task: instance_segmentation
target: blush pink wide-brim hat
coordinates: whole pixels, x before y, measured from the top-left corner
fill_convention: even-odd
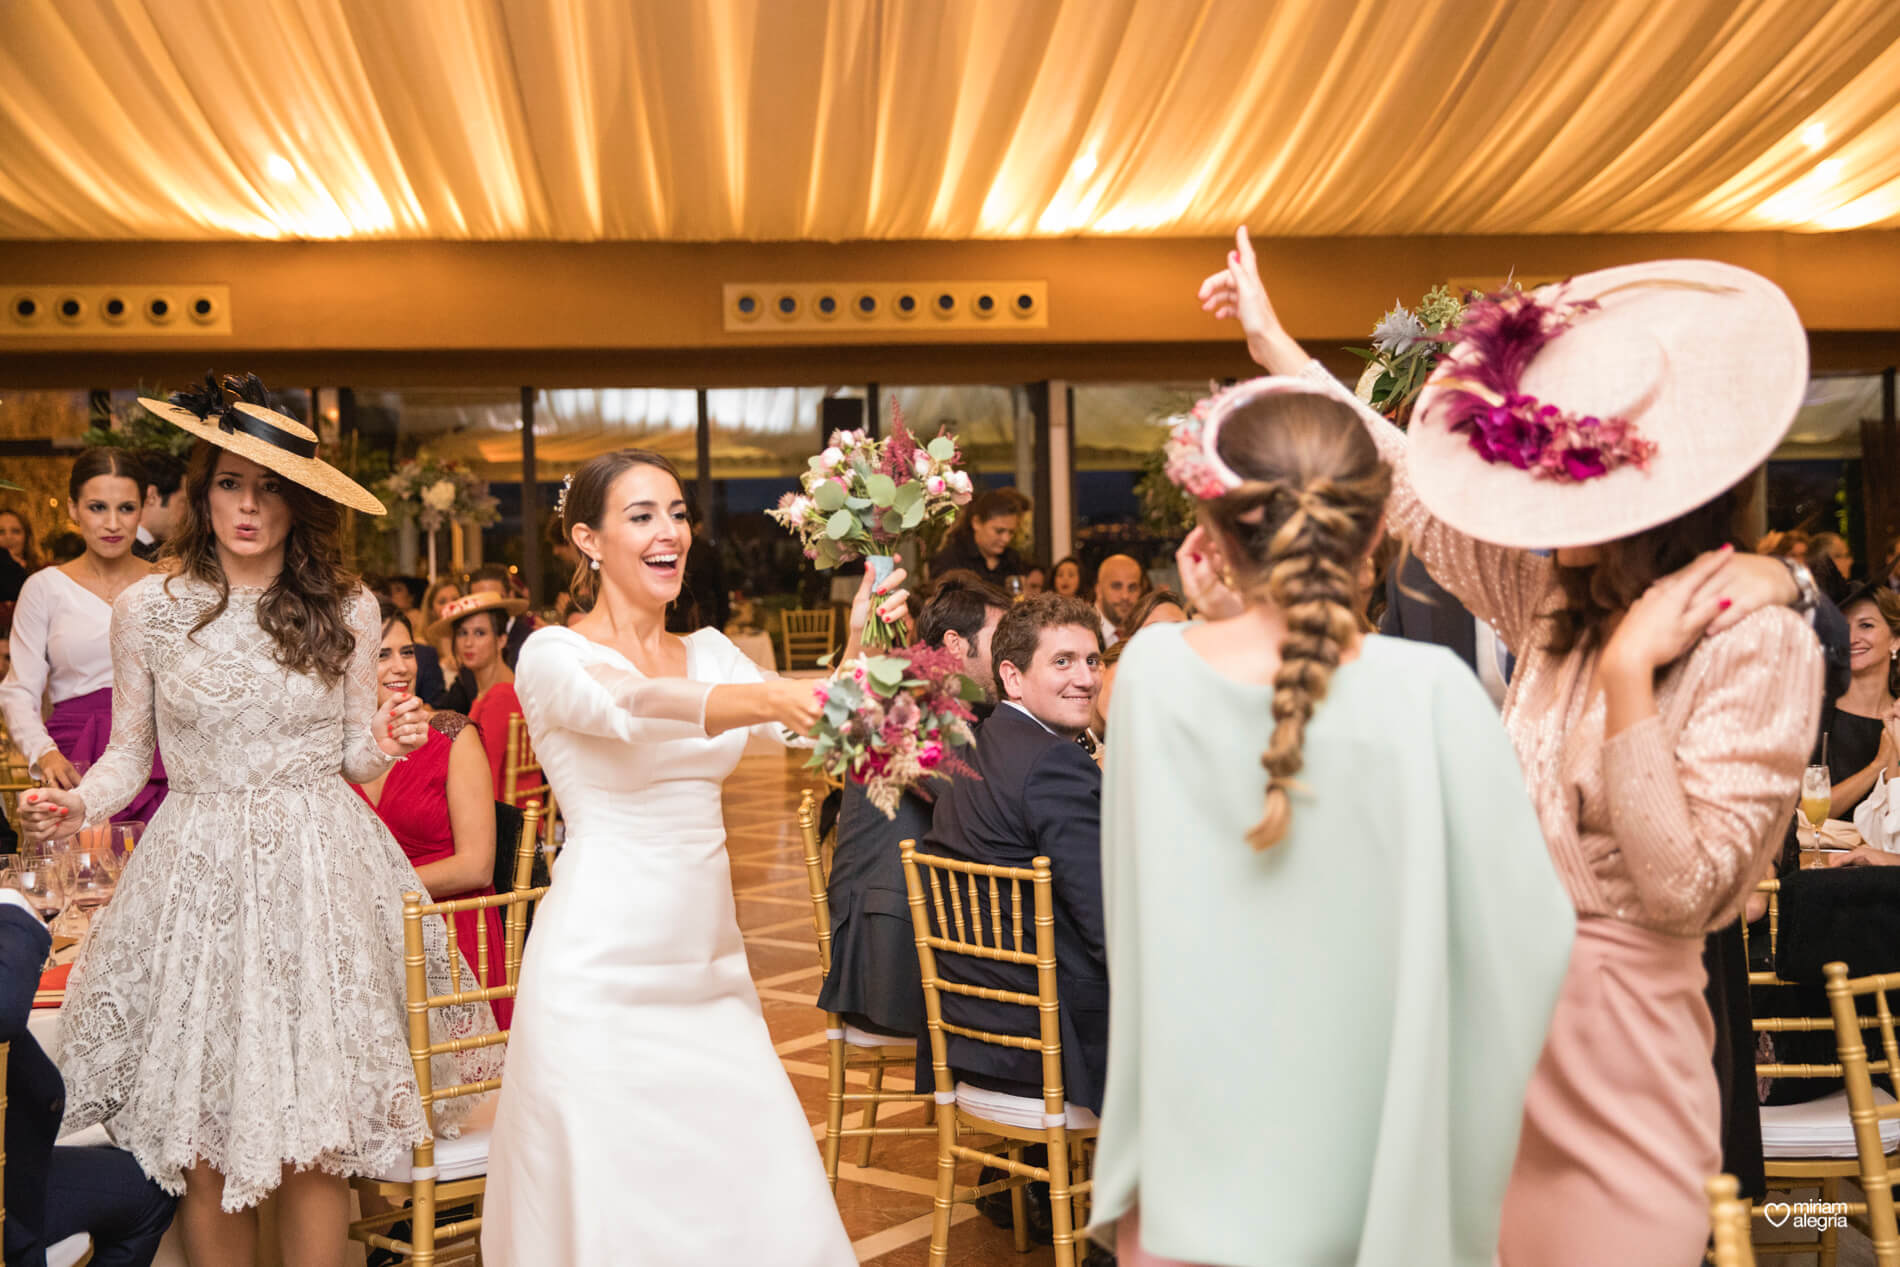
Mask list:
[[[1808,340],[1794,307],[1779,287],[1747,269],[1705,260],[1666,260],[1582,274],[1560,285],[1565,300],[1595,299],[1600,304],[1543,346],[1521,377],[1521,389],[1541,402],[1581,415],[1628,418],[1657,447],[1645,470],[1629,465],[1579,483],[1542,479],[1506,463],[1487,463],[1443,418],[1447,393],[1438,385],[1451,368],[1443,361],[1419,397],[1409,432],[1408,469],[1414,490],[1433,515],[1473,538],[1513,548],[1555,548],[1606,543],[1658,526],[1709,501],[1745,479],[1775,451],[1796,417],[1808,384]]]

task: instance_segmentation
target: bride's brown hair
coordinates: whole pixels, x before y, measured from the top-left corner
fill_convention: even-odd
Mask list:
[[[1239,487],[1201,504],[1202,522],[1224,545],[1235,572],[1231,583],[1250,599],[1270,602],[1284,613],[1288,629],[1273,682],[1274,731],[1261,761],[1269,776],[1263,816],[1246,837],[1257,850],[1282,840],[1290,824],[1292,779],[1302,770],[1304,730],[1318,703],[1324,699],[1342,653],[1359,631],[1357,568],[1375,542],[1392,478],[1358,415],[1344,403],[1319,394],[1264,395],[1238,407],[1222,421],[1216,444],[1220,458],[1243,481]]]
[[[588,461],[573,473],[564,489],[560,506],[562,534],[573,545],[573,529],[582,522],[598,531],[605,522],[607,495],[615,481],[628,470],[641,465],[653,467],[671,476],[681,491],[681,499],[688,500],[689,518],[692,510],[683,480],[674,464],[664,455],[644,449],[626,448],[600,455]],[[570,582],[569,591],[579,610],[590,611],[598,595],[598,574],[583,553]]]

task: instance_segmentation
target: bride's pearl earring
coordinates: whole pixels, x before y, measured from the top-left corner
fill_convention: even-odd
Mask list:
[[[592,570],[597,571],[600,569],[600,562],[598,558],[590,558],[590,566]]]

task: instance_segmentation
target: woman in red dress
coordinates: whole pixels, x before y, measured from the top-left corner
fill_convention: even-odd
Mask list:
[[[356,788],[394,836],[434,901],[493,895],[495,816],[488,764],[479,733],[459,712],[435,712],[427,741],[378,780]],[[382,639],[377,662],[379,704],[412,691],[415,679],[414,633],[406,616],[386,602],[381,605]],[[487,965],[480,982],[485,989],[506,984],[503,926],[499,910],[479,912],[486,925]],[[463,911],[454,916],[456,937],[463,957],[472,968],[478,966],[477,911]],[[494,1000],[492,1006],[498,1027],[508,1029],[512,1018],[512,1000]]]
[[[441,702],[445,708],[465,710],[478,729],[480,746],[485,752],[494,797],[522,807],[528,799],[522,793],[542,785],[538,775],[529,775],[512,798],[506,796],[504,772],[511,719],[522,712],[514,684],[514,673],[503,657],[507,620],[525,610],[527,603],[486,592],[469,595],[445,606],[443,617],[430,626],[425,635],[434,640],[450,637],[460,669],[455,684]]]

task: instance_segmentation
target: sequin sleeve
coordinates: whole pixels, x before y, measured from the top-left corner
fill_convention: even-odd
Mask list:
[[[1387,530],[1407,543],[1436,581],[1477,617],[1493,626],[1506,646],[1522,654],[1530,645],[1541,606],[1556,585],[1553,561],[1527,551],[1482,543],[1436,518],[1418,498],[1409,481],[1407,437],[1404,432],[1356,398],[1315,359],[1301,371],[1301,376],[1346,401],[1358,412],[1394,476],[1387,508]]]
[[[1603,770],[1615,843],[1645,916],[1667,926],[1704,929],[1726,922],[1769,849],[1780,842],[1795,801],[1820,714],[1824,663],[1813,633],[1791,610],[1776,608],[1757,612],[1732,630],[1705,640],[1682,671],[1695,676],[1681,688],[1692,693],[1693,703],[1672,747],[1662,718],[1654,715],[1618,733],[1604,744]]]

